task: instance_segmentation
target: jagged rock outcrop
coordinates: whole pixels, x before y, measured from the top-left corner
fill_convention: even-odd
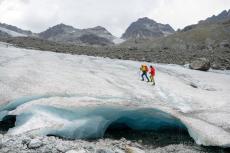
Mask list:
[[[126,31],[122,36],[123,39],[129,39],[146,38],[154,38],[159,37],[166,36],[175,32],[173,28],[168,24],[164,24],[158,23],[157,22],[146,17],[145,18],[141,18],[131,24]]]

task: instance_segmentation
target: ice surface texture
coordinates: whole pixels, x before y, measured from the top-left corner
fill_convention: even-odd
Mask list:
[[[49,106],[38,106],[30,108],[27,113],[27,111],[17,116],[16,128],[10,130],[9,133],[13,134],[17,134],[18,131],[28,131],[24,129],[29,129],[38,134],[45,135],[54,135],[62,137],[74,139],[76,138],[91,139],[104,137],[103,136],[107,128],[112,124],[114,128],[119,128],[115,126],[125,125],[130,128],[134,130],[156,130],[158,131],[164,128],[171,129],[185,129],[184,125],[177,119],[170,115],[159,110],[155,109],[138,109],[123,107],[106,107],[102,106],[98,107],[86,107],[75,109],[69,109],[57,108]],[[41,127],[32,129],[28,123],[28,121]],[[50,123],[54,123],[51,127]],[[33,121],[29,121],[30,120],[35,120]]]
[[[154,87],[150,84],[140,81],[139,67],[143,63],[132,61],[114,60],[105,58],[81,56],[39,51],[20,49],[9,46],[8,49],[5,44],[0,44],[0,121],[7,115],[17,115],[16,126],[8,131],[9,134],[17,134],[27,132],[38,134],[51,134],[74,138],[90,138],[102,136],[107,127],[117,121],[123,122],[127,125],[135,129],[164,127],[163,125],[180,127],[184,125],[197,144],[228,147],[230,146],[230,85],[229,87],[230,77],[229,72],[204,72],[192,70],[179,66],[175,65],[154,64],[157,71],[156,81],[157,85]],[[135,122],[132,117],[136,117]]]

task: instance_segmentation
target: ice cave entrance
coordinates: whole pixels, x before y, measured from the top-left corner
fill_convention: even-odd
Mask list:
[[[29,109],[29,112],[25,112],[16,116],[5,116],[0,127],[4,127],[4,130],[11,128],[17,128],[17,126],[22,126],[28,122],[28,114],[30,117],[38,115],[37,113],[45,112],[52,115],[46,116],[48,117],[53,116],[51,117],[59,118],[65,122],[63,127],[59,129],[55,128],[42,129],[38,132],[42,135],[49,135],[56,136],[69,139],[88,139],[106,138],[119,139],[123,137],[127,139],[139,141],[139,140],[145,143],[153,143],[165,144],[193,142],[192,138],[188,135],[187,129],[181,121],[173,116],[160,110],[152,108],[140,108],[124,106],[106,106],[84,107],[75,109],[71,108],[58,108],[54,106],[35,105]]]
[[[189,135],[187,129],[182,122],[178,119],[169,114],[157,109],[147,109],[143,108],[143,109],[126,110],[122,112],[117,112],[123,114],[119,118],[110,123],[106,130],[105,129],[104,138],[120,139],[124,137],[129,140],[136,141],[140,142],[146,145],[157,146],[163,146],[171,144],[188,143],[194,143],[193,139]]]

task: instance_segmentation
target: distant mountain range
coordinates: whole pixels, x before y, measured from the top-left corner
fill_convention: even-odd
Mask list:
[[[63,24],[59,24],[55,26],[49,28],[43,32],[39,33],[33,33],[30,31],[23,30],[14,26],[9,25],[5,24],[0,24],[0,36],[3,37],[32,37],[63,43],[81,44],[90,45],[100,45],[105,46],[110,45],[114,45],[114,43],[119,39],[114,36],[104,28],[100,26],[94,27],[95,28],[82,29],[78,29],[68,25]]]
[[[84,29],[80,29],[73,27],[69,25],[62,24],[62,23],[49,28],[41,33],[34,33],[30,31],[21,29],[15,26],[0,23],[0,38],[9,37],[33,37],[46,40],[62,43],[74,44],[89,45],[111,46],[125,41],[123,44],[127,44],[123,46],[134,46],[139,44],[135,44],[136,40],[147,39],[151,40],[154,39],[163,39],[163,40],[178,36],[182,32],[186,32],[195,29],[199,29],[203,26],[208,26],[211,24],[216,24],[226,22],[230,20],[230,10],[228,11],[225,10],[218,15],[217,16],[213,15],[213,16],[201,21],[197,24],[193,25],[189,25],[180,31],[176,32],[169,24],[162,24],[155,21],[146,17],[138,19],[138,20],[130,24],[130,25],[124,33],[120,39],[114,36],[107,30],[103,27],[99,26],[92,28]],[[188,37],[189,35],[185,36],[183,37]],[[133,45],[132,41],[135,42]],[[215,30],[218,31],[218,28]],[[212,33],[211,31],[208,33]],[[182,41],[184,41],[182,37]]]
[[[78,29],[72,26],[63,24],[62,23],[49,28],[41,33],[34,33],[30,31],[23,30],[15,26],[4,24],[0,24],[0,37],[34,37],[51,41],[63,43],[77,44],[94,45],[109,46],[117,44],[129,39],[146,38],[156,38],[169,35],[175,32],[170,25],[166,24],[166,25],[156,22],[146,17],[139,19],[135,22],[130,25],[126,31],[122,36],[122,38],[118,38],[112,35],[108,30],[103,27],[99,26],[93,28],[83,29]]]

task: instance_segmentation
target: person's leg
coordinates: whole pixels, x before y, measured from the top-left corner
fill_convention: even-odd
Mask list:
[[[152,78],[153,85],[155,85],[155,80],[153,75]]]
[[[153,77],[154,76],[150,75],[150,82],[153,82]]]
[[[148,82],[149,82],[149,79],[146,72],[144,74]]]
[[[141,78],[142,76],[142,81],[144,81],[144,72],[142,72]]]

